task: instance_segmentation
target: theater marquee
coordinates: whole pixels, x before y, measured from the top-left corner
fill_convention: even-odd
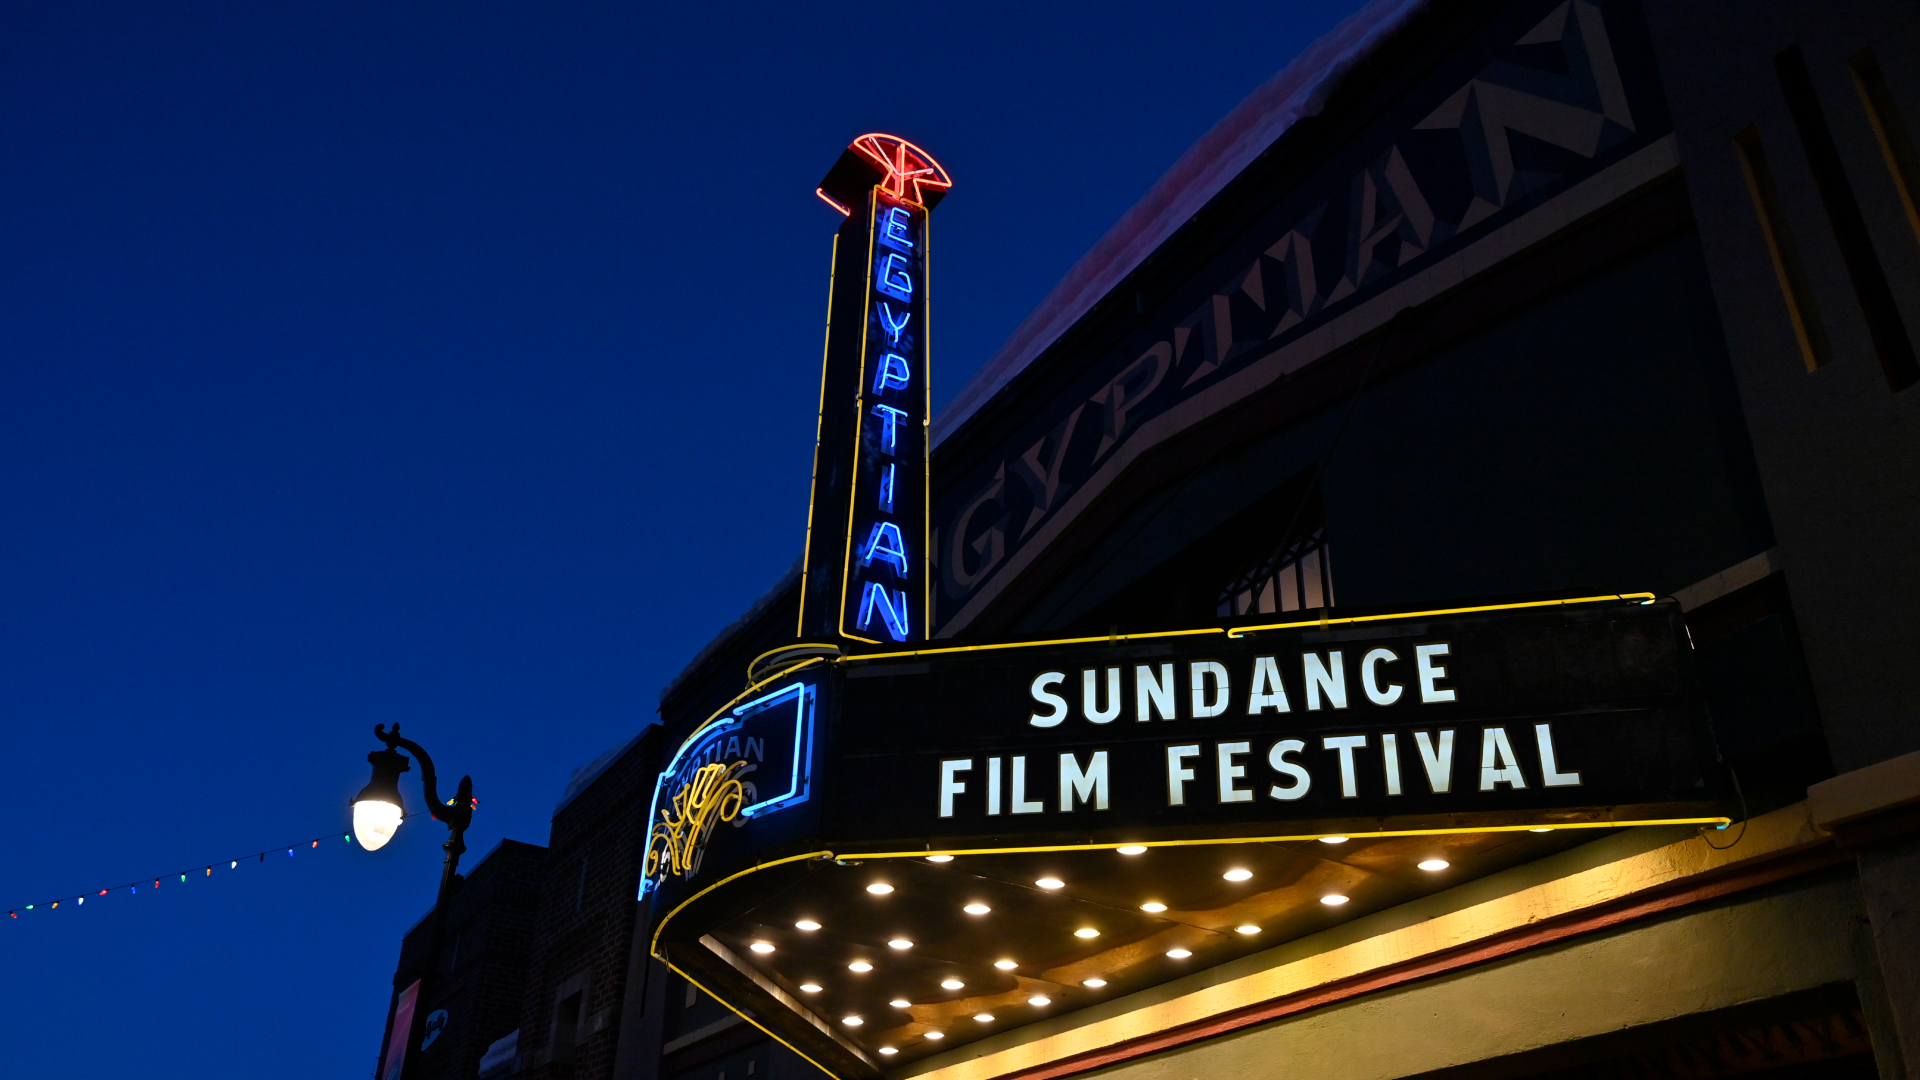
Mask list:
[[[1567,847],[1569,831],[1648,823],[1725,823],[1719,768],[1680,613],[1673,602],[1632,595],[1058,641],[1004,642],[808,657],[771,672],[697,730],[658,777],[647,883],[655,954],[835,1075],[874,1075],[882,1045],[898,1060],[987,1032],[968,1018],[1032,1001],[1073,1002],[1177,977],[1187,956],[1219,961],[1315,927],[1316,899],[1383,907],[1433,888],[1384,869],[1417,860],[1479,874]],[[1327,886],[1317,838],[1367,846],[1383,869]],[[755,785],[722,806],[716,783],[749,777]]]

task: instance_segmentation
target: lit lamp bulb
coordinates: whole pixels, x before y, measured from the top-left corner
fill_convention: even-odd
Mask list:
[[[368,760],[374,767],[372,780],[356,797],[353,803],[353,828],[356,839],[365,850],[376,851],[389,842],[401,824],[404,815],[402,798],[399,789],[399,775],[410,769],[409,760],[397,750],[385,749],[369,753]]]

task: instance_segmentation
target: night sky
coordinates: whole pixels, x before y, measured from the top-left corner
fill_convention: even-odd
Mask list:
[[[444,828],[420,816],[373,855],[342,840],[377,722],[398,722],[480,796],[467,866],[506,836],[540,844],[570,773],[649,724],[665,682],[795,560],[803,536],[833,213],[812,190],[851,137],[875,129],[914,139],[949,168],[957,187],[933,217],[933,377],[936,408],[955,393],[1070,266],[1196,138],[1358,2],[643,7],[485,0],[123,4],[14,0],[0,45],[0,773],[5,829],[0,916],[0,1039],[8,1076],[351,1078],[373,1072],[401,934],[431,907]],[[98,890],[217,861],[214,873],[99,898]],[[271,847],[276,854],[231,870],[226,860]],[[332,832],[318,850],[284,846]]]

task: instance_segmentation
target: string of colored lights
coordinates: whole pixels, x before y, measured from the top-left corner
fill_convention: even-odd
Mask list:
[[[157,889],[176,878],[183,884],[195,876],[212,877],[218,861],[228,861],[230,870],[237,869],[242,863],[253,861],[264,864],[268,854],[278,854],[283,849],[288,857],[294,857],[299,849],[315,850],[334,835],[341,835],[345,842],[352,843],[352,833],[343,834],[329,833],[323,836],[227,859],[195,865],[187,870],[141,878],[126,884],[99,889],[90,896],[96,900],[124,890],[130,896],[137,895],[142,886]],[[91,893],[61,895],[56,899],[9,909],[7,913],[12,920],[19,920],[23,912],[54,911],[66,902],[75,907],[84,905]],[[412,818],[419,812],[404,815]]]

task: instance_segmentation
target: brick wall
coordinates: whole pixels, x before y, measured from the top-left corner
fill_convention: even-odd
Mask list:
[[[635,900],[644,848],[646,808],[662,740],[658,727],[639,738],[555,814],[520,1022],[520,1047],[527,1080],[612,1080],[620,1036],[638,905]],[[645,964],[637,972],[646,978]]]
[[[546,848],[505,839],[470,869],[450,901],[441,970],[426,1009],[448,1011],[448,1025],[421,1055],[419,1080],[475,1080],[486,1047],[518,1026],[522,1012],[524,984],[534,943],[539,895],[545,872]],[[423,973],[430,921],[424,917],[404,938],[394,980],[395,995]]]

